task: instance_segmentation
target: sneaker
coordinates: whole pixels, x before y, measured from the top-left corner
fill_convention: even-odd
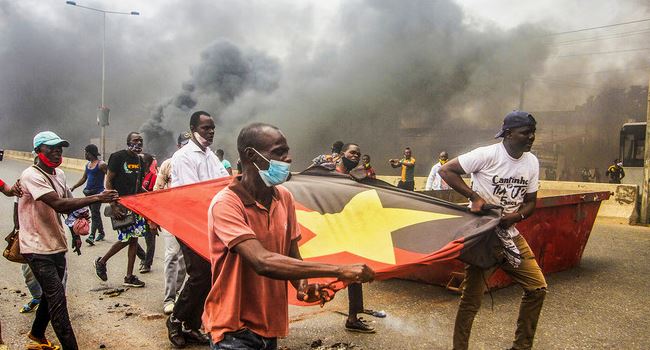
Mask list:
[[[363,318],[358,318],[356,321],[352,322],[346,321],[345,328],[346,330],[354,332],[367,333],[375,333],[375,329],[364,321]]]
[[[104,241],[105,236],[106,235],[102,232],[97,235],[97,236],[94,240],[95,242],[100,241]]]
[[[165,303],[163,310],[163,311],[165,315],[169,315],[172,314],[175,306],[175,304],[174,302],[170,302],[166,304]]]
[[[20,308],[20,313],[28,313],[36,310],[38,307],[40,303],[40,299],[33,298],[33,299],[29,301],[29,302],[22,306],[21,310]]]
[[[172,345],[177,348],[184,348],[186,345],[186,341],[182,331],[182,325],[181,321],[173,319],[173,315],[170,315],[166,322],[168,333],[168,337]]]
[[[123,285],[126,286],[134,287],[138,288],[146,286],[145,285],[145,283],[137,278],[137,276],[133,275],[129,276],[126,276],[124,279]]]
[[[385,311],[383,310],[378,310],[364,309],[364,310],[360,312],[362,313],[373,316],[374,317],[381,318],[385,318],[387,315]]]
[[[151,271],[151,267],[143,264],[141,264],[139,270],[139,272],[143,274],[148,273]]]
[[[96,275],[101,281],[107,281],[107,269],[106,264],[101,262],[101,257],[97,257],[94,262],[94,264]]]
[[[186,341],[186,343],[194,344],[209,345],[210,343],[210,337],[200,331],[201,330],[190,330],[189,331],[183,330],[183,335]]]
[[[84,241],[90,245],[88,246],[94,246],[94,240],[89,237],[90,238],[88,238]]]

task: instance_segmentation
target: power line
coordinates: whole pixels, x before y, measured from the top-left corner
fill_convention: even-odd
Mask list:
[[[578,73],[571,73],[559,75],[544,75],[547,77],[557,77],[572,76],[587,75],[598,74],[616,72],[633,71],[646,70],[650,69],[650,66],[647,66],[643,67],[634,68],[622,69],[617,69],[605,70],[588,72]]]
[[[650,28],[646,29],[633,31],[617,33],[613,33],[608,35],[577,39],[559,42],[549,42],[548,45],[563,46],[569,46],[586,42],[591,42],[603,40],[617,39],[622,38],[643,34],[650,33]]]
[[[585,28],[561,32],[558,32],[545,35],[541,36],[544,37],[553,36],[567,34],[580,32],[592,30],[607,28],[619,26],[630,24],[646,22],[650,21],[650,17],[646,19],[642,19],[633,21],[623,22],[605,25],[601,26]]]
[[[572,57],[587,56],[594,55],[613,54],[617,53],[636,52],[641,51],[650,50],[650,46],[649,48],[644,48],[626,49],[620,50],[606,51],[600,52],[582,53],[563,55],[553,56],[548,57],[550,58],[561,58]]]

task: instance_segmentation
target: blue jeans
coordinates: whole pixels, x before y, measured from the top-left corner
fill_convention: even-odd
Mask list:
[[[28,264],[22,264],[22,272],[25,282],[25,283],[28,288],[33,299],[41,299],[42,295],[42,289],[39,283],[33,273]]]
[[[243,329],[238,331],[225,333],[223,339],[216,344],[211,341],[211,350],[277,350],[277,338],[265,338],[247,329]]]

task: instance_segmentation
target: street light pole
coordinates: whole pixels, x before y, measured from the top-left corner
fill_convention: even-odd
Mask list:
[[[98,123],[101,127],[100,144],[101,154],[106,158],[105,147],[106,149],[105,128],[108,124],[108,109],[105,105],[105,56],[106,34],[106,14],[136,15],[140,15],[138,11],[125,12],[109,11],[80,5],[73,1],[66,1],[66,4],[73,6],[82,8],[93,11],[102,13],[103,19],[103,29],[102,52],[102,68],[101,91],[101,103],[99,109],[100,109],[99,114],[104,115],[105,113],[105,120],[98,118]]]

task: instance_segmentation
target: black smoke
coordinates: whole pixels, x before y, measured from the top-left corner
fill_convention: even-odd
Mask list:
[[[243,51],[235,45],[226,41],[219,41],[212,44],[200,53],[200,62],[192,67],[190,80],[183,83],[181,91],[166,102],[156,107],[147,121],[140,127],[148,142],[147,147],[155,154],[160,157],[167,157],[174,149],[174,133],[180,131],[188,129],[189,115],[194,108],[198,106],[201,99],[211,100],[217,104],[211,104],[212,110],[208,111],[219,121],[220,112],[234,102],[239,96],[248,91],[264,94],[269,94],[278,88],[281,75],[280,65],[276,60],[262,53],[252,50]]]

